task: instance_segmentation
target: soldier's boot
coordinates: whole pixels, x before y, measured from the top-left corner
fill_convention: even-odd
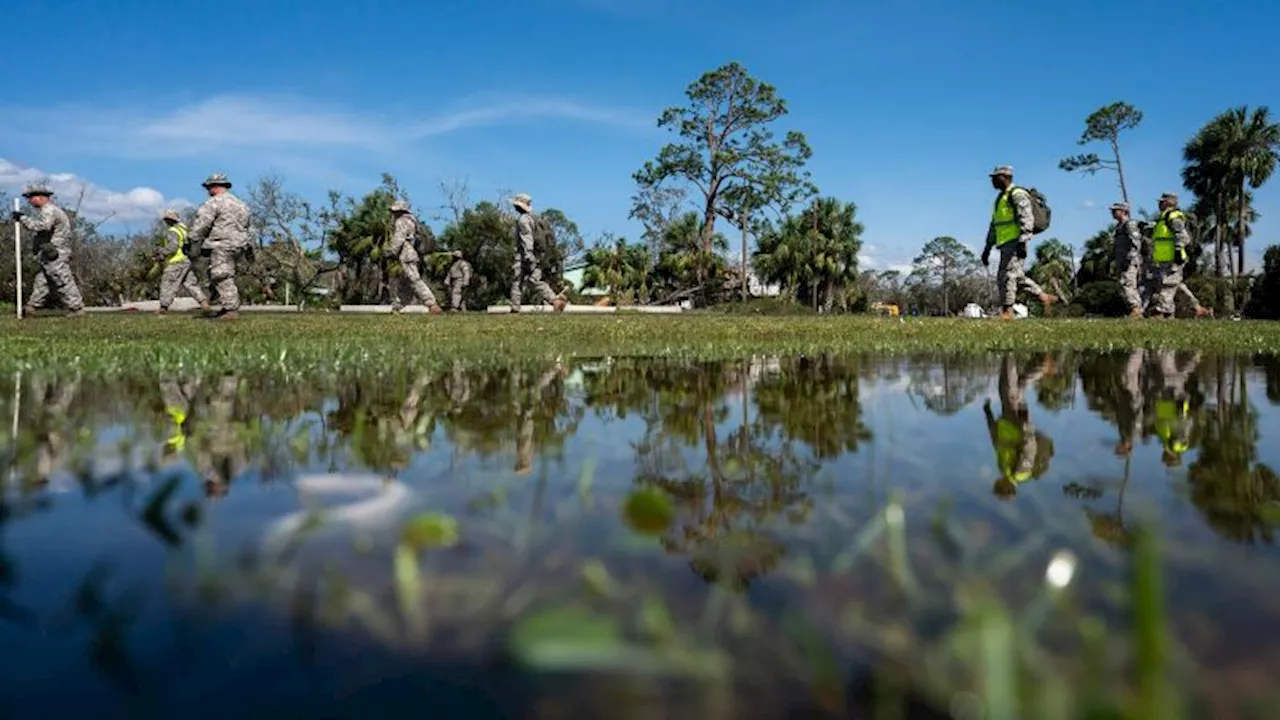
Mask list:
[[[22,313],[23,318],[34,316],[37,309],[29,305],[24,305]]]
[[[564,312],[564,310],[568,303],[568,301],[563,292],[561,294],[557,295],[552,304],[554,311],[558,313]]]
[[[154,312],[155,315],[160,316],[166,315],[168,312],[168,308],[164,307],[158,307]]]
[[[1039,300],[1046,310],[1051,306],[1055,304],[1059,301],[1059,298],[1051,294],[1045,293],[1040,293]]]
[[[212,312],[212,308],[210,303],[207,299],[200,302],[200,306],[201,310],[206,313]]]
[[[81,309],[73,310],[68,312],[65,317],[72,318],[78,318],[86,316],[86,312],[83,308],[79,308]]]
[[[239,312],[235,310],[230,310],[225,312],[218,316],[218,319],[223,320],[237,320],[239,317]]]
[[[428,308],[428,313],[431,315],[438,315],[442,313],[442,310],[438,303],[432,303]]]
[[[1013,311],[1011,307],[1005,307],[999,315],[998,317],[1002,320],[1013,320]]]
[[[1207,317],[1210,318],[1214,317],[1214,312],[1211,308],[1207,308],[1198,304],[1195,310],[1195,316],[1198,318],[1203,318]]]
[[[1142,319],[1144,316],[1143,310],[1140,308],[1133,308],[1127,316],[1131,319]]]

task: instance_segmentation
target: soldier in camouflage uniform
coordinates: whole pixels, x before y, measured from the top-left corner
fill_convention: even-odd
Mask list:
[[[455,311],[465,310],[465,304],[463,300],[463,292],[470,282],[473,274],[472,267],[464,258],[461,250],[456,250],[451,254],[455,259],[448,272],[448,282],[450,290],[451,309]]]
[[[66,212],[50,200],[54,192],[45,184],[32,184],[27,187],[23,195],[37,211],[33,216],[16,211],[11,216],[25,229],[33,234],[32,247],[39,266],[24,312],[24,316],[37,309],[45,307],[52,289],[71,316],[82,316],[84,312],[84,301],[71,270],[71,222]]]
[[[171,209],[164,212],[163,220],[167,227],[166,233],[160,241],[160,250],[164,264],[161,280],[158,314],[166,313],[180,289],[185,289],[190,296],[197,301],[206,313],[211,312],[211,307],[196,278],[189,255],[188,232],[177,211]]]
[[[1135,439],[1141,434],[1145,416],[1145,397],[1143,384],[1144,374],[1143,370],[1147,361],[1146,355],[1147,351],[1143,349],[1136,349],[1131,351],[1126,361],[1120,385],[1121,401],[1116,404],[1116,421],[1120,438],[1115,448],[1115,454],[1126,458],[1132,451]]]
[[[217,172],[210,175],[202,184],[209,194],[209,199],[199,207],[189,235],[192,244],[200,243],[201,253],[210,256],[209,273],[222,307],[222,318],[229,319],[237,318],[240,301],[236,279],[236,260],[248,247],[250,240],[250,209],[230,191],[232,184],[224,173]]]
[[[1155,363],[1158,370],[1159,384],[1154,393],[1149,419],[1152,432],[1160,441],[1162,448],[1162,462],[1168,468],[1181,466],[1183,455],[1191,448],[1194,420],[1188,383],[1199,367],[1201,358],[1198,352],[1191,353],[1180,360],[1177,352],[1170,350],[1153,351]]]
[[[418,267],[420,258],[414,246],[417,228],[417,223],[407,203],[397,200],[389,207],[394,219],[392,235],[388,245],[388,255],[400,263],[402,280],[410,286],[419,302],[426,306],[430,314],[438,314],[442,312],[432,291],[422,279]],[[392,312],[400,312],[399,292],[397,292]]]
[[[1175,297],[1180,293],[1188,297],[1194,308],[1196,317],[1210,316],[1212,312],[1202,306],[1184,282],[1184,268],[1188,260],[1187,249],[1191,241],[1185,214],[1177,207],[1178,197],[1176,193],[1164,193],[1159,200],[1160,214],[1152,229],[1151,242],[1157,289],[1149,304],[1149,311],[1158,317],[1173,318],[1176,312]]]
[[[1057,301],[1056,297],[1047,293],[1024,272],[1024,261],[1032,235],[1034,220],[1031,199],[1027,191],[1013,184],[1013,169],[1009,166],[999,166],[990,173],[992,187],[999,191],[981,258],[984,265],[989,265],[991,248],[999,249],[999,266],[997,276],[998,293],[1002,304],[1001,319],[1013,318],[1012,306],[1016,303],[1018,290],[1022,289],[1037,296],[1046,309]]]
[[[1001,407],[999,419],[992,411],[989,399],[984,404],[984,412],[1000,475],[993,485],[993,493],[1002,500],[1008,500],[1015,496],[1019,485],[1038,477],[1046,471],[1053,452],[1053,443],[1032,424],[1025,396],[1026,390],[1053,369],[1050,358],[1020,368],[1013,353],[1006,353],[1003,358],[998,385]]]
[[[519,214],[517,221],[515,251],[513,266],[513,281],[510,298],[513,311],[518,312],[521,306],[522,290],[523,282],[527,279],[541,299],[552,304],[556,312],[562,312],[568,303],[563,295],[557,295],[543,279],[534,244],[535,220],[532,210],[532,200],[528,194],[520,193],[513,200],[513,204]]]
[[[1113,229],[1114,259],[1122,295],[1129,309],[1129,317],[1134,318],[1141,318],[1143,314],[1143,301],[1140,291],[1140,284],[1143,279],[1143,238],[1137,222],[1131,218],[1129,204],[1117,203],[1110,207],[1112,216],[1116,223]]]

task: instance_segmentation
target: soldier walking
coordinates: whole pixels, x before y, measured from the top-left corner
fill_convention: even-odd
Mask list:
[[[1178,293],[1186,295],[1194,307],[1195,317],[1204,317],[1212,314],[1211,310],[1205,309],[1184,282],[1184,269],[1188,258],[1186,250],[1191,241],[1185,214],[1177,207],[1178,195],[1170,192],[1162,194],[1159,201],[1160,214],[1152,230],[1151,242],[1155,276],[1155,286],[1149,309],[1156,317],[1173,318],[1176,310],[1175,298]]]
[[[420,259],[413,242],[417,229],[417,222],[411,212],[408,203],[398,200],[392,203],[390,210],[394,218],[392,235],[388,247],[388,254],[400,263],[402,278],[412,289],[418,301],[426,306],[430,314],[436,315],[442,312],[433,293],[421,277],[418,266]],[[397,291],[392,311],[398,313],[402,309]]]
[[[221,318],[237,319],[240,301],[236,278],[236,258],[245,251],[249,243],[250,209],[230,191],[232,184],[224,173],[214,172],[202,184],[210,196],[199,208],[188,236],[193,244],[200,243],[202,254],[210,257],[209,273],[222,307]]]
[[[185,289],[189,295],[199,303],[202,310],[207,313],[211,311],[211,307],[205,294],[199,285],[189,257],[190,249],[188,238],[188,230],[175,209],[165,210],[163,220],[167,227],[165,235],[159,242],[162,259],[165,264],[162,272],[158,314],[165,314],[181,289]]]
[[[520,193],[513,200],[513,204],[519,214],[516,230],[516,245],[513,266],[513,281],[510,298],[513,311],[517,312],[521,309],[522,289],[523,282],[527,279],[542,300],[551,303],[556,312],[563,312],[568,301],[561,295],[557,295],[543,279],[534,244],[535,220],[532,210],[532,199],[528,194]]]
[[[23,196],[36,211],[33,216],[15,210],[11,217],[34,235],[32,246],[38,267],[31,293],[25,306],[24,315],[30,315],[35,309],[44,308],[52,291],[60,301],[69,312],[67,316],[76,317],[84,315],[83,298],[71,270],[71,222],[66,212],[51,200],[54,193],[47,185],[37,183],[26,186]]]
[[[464,258],[461,250],[453,250],[452,255],[455,259],[448,272],[448,282],[450,293],[451,309],[455,311],[465,310],[465,304],[463,300],[463,292],[470,283],[473,275],[472,266]]]
[[[981,258],[984,265],[989,265],[990,252],[993,247],[999,250],[999,264],[997,276],[998,293],[1002,303],[1001,319],[1013,319],[1012,307],[1016,302],[1019,288],[1037,296],[1046,309],[1058,300],[1047,292],[1025,274],[1024,263],[1034,226],[1034,219],[1030,196],[1026,190],[1013,184],[1013,169],[1009,166],[998,166],[990,175],[992,186],[998,191],[984,249]]]
[[[1137,222],[1131,218],[1129,205],[1125,203],[1114,203],[1110,208],[1112,216],[1116,223],[1113,231],[1114,259],[1122,295],[1129,309],[1129,318],[1141,318],[1143,314],[1143,301],[1140,291],[1143,269],[1143,238]]]

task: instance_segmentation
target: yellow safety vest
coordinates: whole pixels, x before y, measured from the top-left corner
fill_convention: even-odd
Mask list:
[[[163,247],[167,249],[170,245],[169,240],[169,233],[173,233],[177,239],[175,252],[168,258],[167,263],[172,264],[186,261],[188,259],[183,250],[186,244],[187,240],[188,231],[184,224],[178,223],[169,228],[162,242]]]
[[[1165,448],[1177,454],[1185,453],[1190,446],[1174,433],[1189,414],[1189,403],[1184,400],[1180,404],[1172,400],[1162,399],[1156,401],[1154,429],[1156,434],[1161,440]]]
[[[166,443],[166,448],[171,451],[176,452],[180,452],[185,448],[186,436],[183,426],[186,420],[186,414],[181,407],[171,406],[166,408],[166,412],[170,417],[173,423],[174,428],[172,433]]]
[[[998,247],[1018,239],[1022,233],[1018,221],[1015,209],[1010,198],[1017,186],[1011,186],[996,198],[991,222],[995,230],[995,245]]]
[[[1152,237],[1153,244],[1152,257],[1154,262],[1162,263],[1178,261],[1185,262],[1187,258],[1185,250],[1177,248],[1175,235],[1170,225],[1171,221],[1175,219],[1185,219],[1185,215],[1180,210],[1170,209],[1161,214],[1153,230]]]
[[[996,441],[996,454],[998,467],[1003,477],[1015,483],[1021,483],[1033,477],[1031,472],[1017,472],[1018,462],[1025,438],[1025,432],[1021,426],[1005,418],[1001,418],[997,420]]]

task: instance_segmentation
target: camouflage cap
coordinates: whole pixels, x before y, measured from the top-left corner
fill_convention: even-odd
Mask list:
[[[512,201],[513,205],[523,208],[527,210],[531,208],[532,202],[531,196],[526,193],[520,193],[515,195]]]
[[[229,188],[232,187],[232,183],[223,172],[214,172],[206,178],[206,179],[202,184],[202,186],[207,188],[213,186],[221,186]]]
[[[993,169],[990,174],[991,177],[1000,176],[1014,177],[1013,166],[1003,165],[1002,166],[998,166]]]
[[[49,185],[43,182],[36,182],[27,185],[23,193],[23,197],[40,196],[51,196],[54,194]]]
[[[404,200],[395,200],[390,206],[390,211],[394,213],[406,213],[410,211],[410,206]]]
[[[1126,203],[1118,202],[1113,204],[1109,207],[1111,211],[1120,210],[1128,213],[1131,207]]]
[[[178,222],[182,220],[178,211],[174,209],[167,209],[163,214],[163,219]]]
[[[1160,197],[1161,200],[1168,200],[1172,202],[1178,202],[1178,194],[1174,192],[1164,192]]]

